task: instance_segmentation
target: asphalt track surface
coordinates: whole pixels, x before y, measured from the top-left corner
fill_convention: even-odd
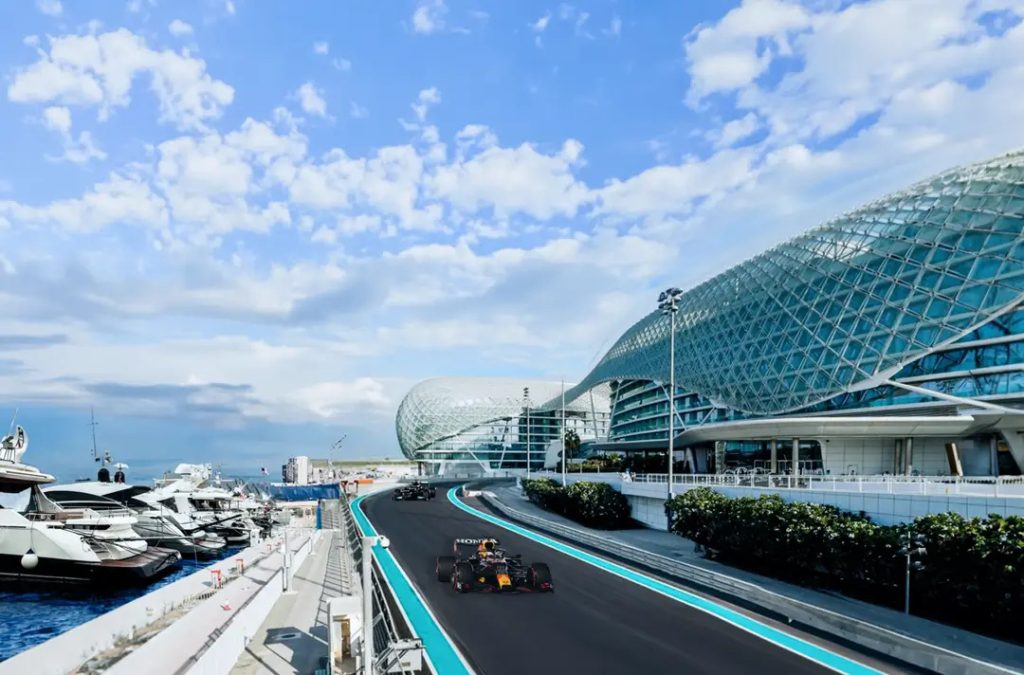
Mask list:
[[[480,675],[567,673],[817,673],[832,672],[817,664],[690,607],[474,517],[450,504],[439,486],[437,499],[429,502],[393,502],[389,493],[368,498],[362,508],[379,533],[390,537],[391,550],[467,660]],[[551,567],[555,593],[498,594],[482,592],[459,594],[435,577],[435,557],[450,554],[453,538],[496,536],[511,553],[521,553],[525,562],[546,562]]]

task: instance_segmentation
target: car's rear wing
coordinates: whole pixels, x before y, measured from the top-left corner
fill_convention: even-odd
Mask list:
[[[453,550],[458,557],[460,548],[461,547],[471,548],[475,552],[480,545],[486,542],[492,542],[495,548],[498,546],[499,542],[496,538],[456,538],[454,541]]]

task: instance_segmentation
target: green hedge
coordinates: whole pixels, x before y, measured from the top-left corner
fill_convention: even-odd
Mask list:
[[[583,481],[574,483],[565,488],[551,479],[545,478],[534,480],[522,480],[523,491],[531,501],[542,507],[570,518],[587,526],[604,529],[615,529],[627,526],[631,523],[628,499],[606,483],[588,482]]]
[[[679,494],[666,504],[673,531],[707,548],[712,555],[732,564],[799,584],[837,589],[849,595],[895,607],[902,607],[906,558],[898,554],[909,526],[926,550],[923,569],[913,572],[911,609],[913,613],[1021,642],[1018,623],[1024,612],[1024,518],[992,515],[985,519],[967,519],[953,512],[917,518],[911,525],[888,526],[876,524],[863,514],[851,514],[830,506],[784,501],[777,496],[730,499],[706,487]]]

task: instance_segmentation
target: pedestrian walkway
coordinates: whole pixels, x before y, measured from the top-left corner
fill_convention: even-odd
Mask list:
[[[557,514],[542,509],[525,498],[517,487],[491,486],[486,491],[500,502],[523,513],[588,532],[638,548],[759,586],[771,592],[850,617],[986,662],[1000,664],[1015,671],[1024,672],[1024,647],[986,637],[967,631],[856,600],[835,593],[819,591],[791,584],[706,559],[696,550],[692,541],[668,532],[644,528],[611,531],[591,529]]]
[[[336,532],[325,530],[313,553],[302,565],[294,576],[291,589],[281,596],[231,671],[232,675],[249,675],[269,673],[276,675],[311,675],[325,666],[328,656],[328,603],[330,599],[342,595],[342,579],[340,547],[342,539]]]

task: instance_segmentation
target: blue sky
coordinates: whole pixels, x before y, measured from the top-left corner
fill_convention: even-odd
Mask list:
[[[296,454],[321,455],[344,432],[347,456],[396,456],[393,414],[405,390],[427,376],[472,374],[577,380],[621,332],[649,310],[660,287],[687,287],[829,218],[948,167],[1010,151],[1024,144],[1024,5],[1015,0],[934,0],[576,3],[457,1],[272,3],[232,0],[78,3],[41,0],[0,6],[0,129],[0,316],[0,405],[26,425],[33,440],[29,460],[66,478],[88,473],[88,408],[98,411],[100,444],[147,476],[183,460],[210,461],[247,474]]]

